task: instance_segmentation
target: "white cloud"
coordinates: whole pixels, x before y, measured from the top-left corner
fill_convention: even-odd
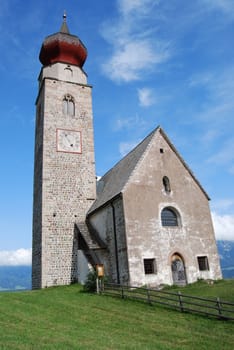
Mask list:
[[[121,142],[119,145],[119,151],[122,157],[124,156],[132,150],[139,142],[139,139],[138,141],[128,142]]]
[[[229,172],[234,175],[234,165],[233,165],[229,168]]]
[[[234,162],[234,151],[233,153],[234,147],[234,139],[229,139],[223,144],[222,148],[211,157],[208,160],[208,162],[219,165],[224,165],[228,164],[232,169],[233,165],[234,164],[230,164]]]
[[[234,0],[198,0],[194,2],[189,1],[185,2],[183,6],[178,6],[178,1],[174,0],[167,1],[153,0],[117,0],[117,8],[118,14],[117,18],[112,18],[102,26],[101,34],[108,42],[111,46],[112,53],[107,57],[102,66],[103,72],[111,79],[118,82],[128,82],[144,78],[142,73],[156,71],[159,64],[166,62],[173,54],[181,52],[181,47],[178,51],[178,46],[186,33],[188,33],[196,27],[200,31],[205,33],[193,46],[197,43],[211,40],[207,32],[210,33],[211,27],[217,30],[217,22],[226,23],[228,17],[234,15]],[[215,14],[217,21],[208,22],[213,11],[217,12],[219,16]],[[209,31],[204,31],[206,30],[208,25]]]
[[[234,13],[234,4],[233,0],[201,0],[202,3],[208,6],[209,6],[210,9],[216,9],[220,10],[229,15],[233,15]]]
[[[207,129],[201,139],[201,142],[205,145],[209,147],[209,144],[215,141],[220,135],[221,134],[219,129],[214,129],[210,128],[208,131]]]
[[[230,211],[234,212],[234,199],[230,198],[223,198],[225,199],[221,199],[213,201],[212,202],[212,207],[215,212],[217,212],[216,211],[220,213],[221,211],[222,213],[225,212],[226,214]]]
[[[232,113],[234,106],[233,96],[232,92],[234,88],[234,82],[232,78],[234,71],[234,66],[229,66],[221,70],[211,71],[205,71],[201,73],[193,75],[190,79],[188,83],[190,89],[197,88],[203,92],[203,106],[204,104],[203,111],[200,116],[201,119],[209,121],[211,119],[216,122],[227,122],[223,115],[227,114],[232,117],[234,113]]]
[[[31,265],[32,257],[32,250],[30,249],[22,249],[24,248],[13,251],[0,251],[0,266],[12,266],[27,265]]]
[[[121,130],[130,128],[132,124],[133,120],[133,118],[118,118],[115,122],[115,123],[114,127],[113,127],[115,131],[119,131]]]
[[[155,104],[156,100],[153,90],[148,88],[140,88],[142,89],[138,89],[138,94],[139,102],[142,107],[148,107],[154,104]]]
[[[234,82],[232,78],[234,71],[234,65],[230,66],[227,66],[222,69],[204,71],[203,73],[193,75],[189,82],[188,86],[195,95],[195,99],[198,92],[202,97],[202,101],[199,100],[199,112],[194,109],[195,113],[191,109],[190,117],[190,121],[197,122],[202,126],[204,133],[200,140],[204,149],[209,150],[208,162],[212,164],[221,165],[225,165],[226,169],[225,170],[233,174],[234,160],[234,155],[233,151],[234,147],[233,130],[233,119],[234,101],[232,92],[234,89]]]
[[[102,65],[102,70],[107,77],[117,82],[128,82],[142,79],[143,75],[154,70],[160,64],[168,60],[170,56],[169,43],[158,38],[156,34],[155,23],[152,25],[153,12],[151,8],[158,4],[158,1],[148,0],[118,0],[118,6],[119,14],[117,21],[113,21],[104,24],[101,31],[102,36],[108,41],[112,48],[112,53]]]
[[[122,14],[127,15],[132,12],[136,12],[147,13],[152,10],[154,6],[160,2],[160,0],[118,0],[118,4],[119,10]]]
[[[205,72],[201,73],[191,76],[188,83],[189,87],[193,87],[205,85],[204,86],[210,86],[208,85],[212,86],[214,77],[213,76],[211,73],[212,72]]]
[[[103,64],[103,70],[109,78],[117,82],[126,82],[133,81],[141,79],[143,71],[149,71],[155,65],[163,62],[167,59],[168,55],[167,49],[162,47],[156,52],[152,44],[149,40],[144,39],[139,41],[135,40],[123,43],[121,47],[115,48],[112,57],[110,57],[108,61]]]
[[[220,215],[214,212],[213,211],[212,216],[214,226],[215,234],[217,240],[234,240],[234,215]]]
[[[140,128],[141,130],[145,128],[147,126],[147,122],[137,114],[136,115],[135,117],[123,118],[118,118],[115,122],[115,123],[113,127],[114,131],[118,131],[123,130]]]

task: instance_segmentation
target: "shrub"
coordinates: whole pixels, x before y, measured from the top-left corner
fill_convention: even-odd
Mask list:
[[[90,271],[87,276],[86,280],[84,284],[84,291],[89,292],[95,292],[96,290],[96,284],[97,274],[95,270],[91,271]]]

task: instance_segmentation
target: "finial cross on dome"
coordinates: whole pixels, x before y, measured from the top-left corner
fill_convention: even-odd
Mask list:
[[[63,20],[65,23],[66,21],[67,15],[65,10],[64,9]]]
[[[61,27],[60,30],[61,33],[70,34],[69,31],[69,29],[68,29],[66,21],[67,17],[66,11],[64,10],[63,18],[63,22]]]

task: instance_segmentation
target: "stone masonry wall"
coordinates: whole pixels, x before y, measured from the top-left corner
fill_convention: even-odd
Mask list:
[[[107,245],[107,251],[101,252],[99,253],[101,262],[104,264],[105,269],[105,273],[111,281],[116,282],[125,283],[129,280],[128,267],[128,263],[126,243],[125,228],[123,208],[122,198],[119,197],[104,207],[105,208],[100,209],[89,218],[99,234],[102,239]]]
[[[85,73],[79,68],[75,66],[69,66],[65,64],[57,63],[42,70],[39,96],[37,104],[44,103],[43,144],[43,150],[36,158],[36,166],[42,173],[42,178],[36,176],[34,185],[35,193],[41,194],[41,202],[38,195],[34,197],[34,207],[41,211],[41,225],[38,224],[39,218],[34,214],[34,252],[38,251],[41,255],[41,261],[35,260],[35,273],[41,269],[41,287],[56,285],[68,284],[77,279],[77,239],[74,228],[74,221],[81,222],[85,220],[86,213],[95,198],[96,193],[94,155],[93,132],[91,87],[87,85]],[[58,147],[58,129],[80,132],[81,138],[81,153],[62,152]],[[63,115],[63,99],[66,94],[72,95],[75,103],[75,116]]]
[[[219,261],[211,218],[208,200],[205,194],[159,131],[154,137],[147,151],[131,178],[123,193],[127,244],[129,262],[130,284],[138,284],[158,285],[164,283],[173,285],[171,266],[171,261],[173,254],[178,253],[184,260],[186,271],[187,283],[195,282],[199,278],[207,278],[216,279],[221,278],[221,274]],[[179,213],[179,225],[175,227],[163,227],[161,223],[161,210],[166,207],[172,207]],[[156,270],[154,274],[144,274],[143,259],[155,259],[156,265]],[[199,271],[197,256],[207,256],[209,263],[209,271]],[[165,193],[162,180],[165,175],[170,179],[171,193]]]
[[[34,192],[33,215],[33,236],[32,263],[32,288],[40,288],[41,284],[41,273],[42,275],[41,266],[41,243],[42,235],[41,237],[42,225],[42,168],[43,140],[43,126],[44,122],[43,118],[44,114],[44,96],[42,92],[39,99],[37,107],[36,116],[35,146],[34,155],[35,160],[34,165]]]

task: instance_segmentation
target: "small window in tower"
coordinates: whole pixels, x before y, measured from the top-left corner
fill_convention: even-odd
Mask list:
[[[201,271],[208,271],[209,269],[209,265],[207,256],[199,256],[201,257],[197,257],[199,269]]]
[[[68,79],[72,78],[73,74],[73,70],[71,69],[70,65],[66,65],[68,66],[63,70],[65,70],[67,79]]]
[[[171,188],[169,178],[166,176],[164,176],[162,182],[163,180],[163,184],[165,192],[168,194],[171,192]]]
[[[162,148],[160,148],[160,153],[164,153],[164,149]]]
[[[64,96],[63,101],[63,114],[71,116],[74,116],[75,114],[75,105],[73,97],[70,95],[68,94]]]
[[[145,274],[155,274],[156,272],[156,266],[155,259],[153,258],[149,259],[144,259],[144,270]]]

